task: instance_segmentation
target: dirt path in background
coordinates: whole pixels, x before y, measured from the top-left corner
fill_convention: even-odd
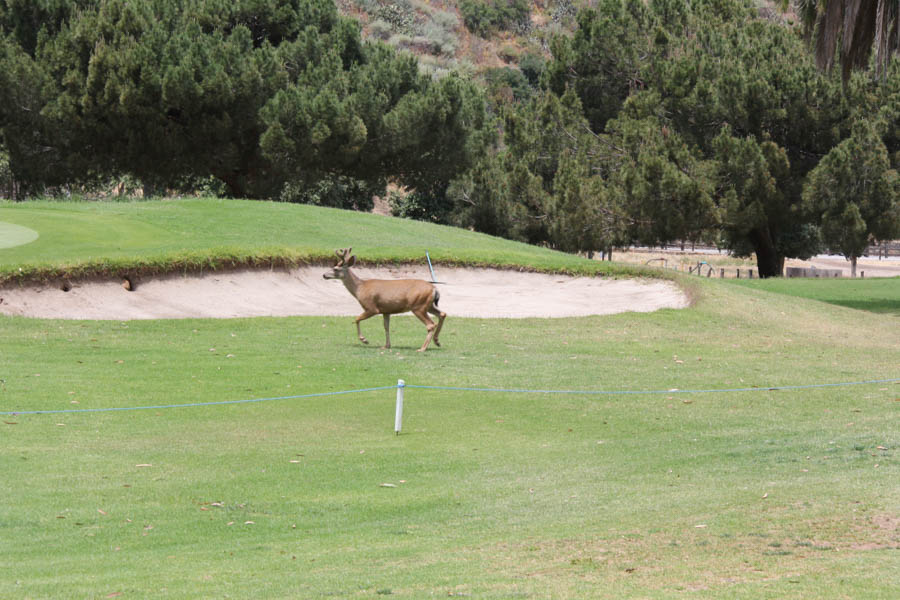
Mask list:
[[[69,291],[54,287],[23,287],[0,289],[0,313],[42,318],[120,320],[172,318],[225,318],[269,316],[355,316],[361,312],[359,305],[339,281],[323,280],[324,267],[309,267],[289,270],[243,271],[193,276],[176,276],[138,281],[133,291],[126,291],[119,282],[92,282],[74,283]],[[481,269],[455,269],[438,267],[436,274],[439,281],[440,307],[451,316],[494,318],[561,317],[608,314],[631,311],[647,312],[665,308],[682,308],[688,305],[687,295],[669,281],[624,279],[616,280]],[[426,268],[386,268],[374,270],[362,269],[354,270],[363,278],[409,278],[432,279]]]
[[[866,277],[893,277],[900,276],[900,261],[895,256],[888,260],[881,260],[870,257],[862,257],[858,259],[857,268],[858,274],[864,273]],[[787,266],[809,267],[813,266],[819,269],[842,269],[844,277],[850,277],[851,271],[849,260],[841,257],[815,257],[807,261],[803,261],[792,259],[786,261]]]
[[[688,266],[694,266],[703,261],[707,261],[713,268],[713,276],[718,278],[721,268],[725,268],[727,277],[735,277],[736,268],[749,269],[758,272],[755,258],[740,259],[732,257],[725,252],[717,252],[713,250],[682,251],[674,248],[662,249],[632,248],[614,252],[614,260],[627,263],[654,266],[686,271]],[[877,277],[900,277],[900,257],[894,256],[880,260],[877,256],[867,256],[858,258],[857,272],[864,273],[866,278]],[[785,266],[824,269],[840,269],[843,277],[849,278],[851,273],[849,260],[839,256],[819,255],[808,260],[786,259]]]

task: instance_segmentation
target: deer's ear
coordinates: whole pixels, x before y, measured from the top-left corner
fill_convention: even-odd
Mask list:
[[[353,255],[346,261],[346,265],[349,267],[354,265],[356,261],[356,259],[355,255]]]

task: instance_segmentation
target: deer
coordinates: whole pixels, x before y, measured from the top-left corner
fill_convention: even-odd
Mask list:
[[[432,340],[439,347],[439,335],[447,314],[437,308],[440,295],[433,283],[416,279],[385,280],[379,279],[361,279],[350,269],[356,262],[356,256],[351,254],[353,248],[345,248],[334,251],[339,261],[332,269],[322,275],[327,280],[341,280],[348,291],[357,299],[364,312],[355,319],[358,338],[364,345],[369,343],[360,331],[360,322],[379,314],[383,315],[385,334],[385,342],[384,349],[390,349],[390,315],[411,312],[426,326],[427,334],[423,344],[417,352],[424,352]],[[436,326],[428,314],[439,317]]]

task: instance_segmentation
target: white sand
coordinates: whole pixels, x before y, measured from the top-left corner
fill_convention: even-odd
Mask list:
[[[359,305],[339,281],[322,279],[327,267],[305,267],[291,270],[242,271],[167,277],[137,281],[134,291],[126,291],[120,282],[74,282],[69,291],[63,291],[60,286],[28,286],[0,289],[0,313],[42,318],[118,320],[176,318],[227,318],[265,316],[355,316],[361,312]],[[563,317],[610,314],[629,311],[648,312],[663,308],[683,308],[689,303],[686,295],[672,282],[654,280],[586,278],[484,269],[465,269],[436,267],[441,309],[451,316],[492,318]],[[360,277],[391,279],[408,278],[431,279],[427,268],[407,268],[354,269]]]

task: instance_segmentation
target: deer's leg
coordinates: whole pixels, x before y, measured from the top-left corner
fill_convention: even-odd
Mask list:
[[[390,338],[390,332],[389,328],[390,318],[390,314],[385,313],[383,315],[385,334],[385,345],[382,347],[385,349],[391,349]]]
[[[439,339],[439,334],[440,332],[447,314],[441,311],[436,307],[432,305],[428,312],[438,317],[438,322],[436,328],[434,332],[433,341],[436,346],[440,346]]]
[[[368,341],[361,333],[360,322],[369,318],[373,316],[378,313],[366,311],[357,317],[355,321],[358,337],[361,342],[368,345]]]
[[[434,323],[428,316],[425,310],[413,311],[413,314],[425,324],[428,332],[422,347],[417,351],[422,352],[426,350],[434,335],[437,327]]]

